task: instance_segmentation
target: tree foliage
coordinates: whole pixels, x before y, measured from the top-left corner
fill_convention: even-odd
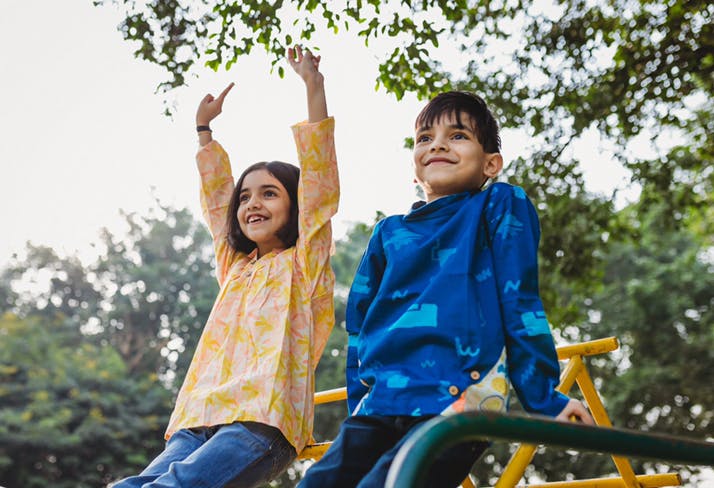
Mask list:
[[[186,211],[157,206],[146,216],[126,215],[127,234],[120,238],[105,231],[100,240],[104,252],[92,264],[84,264],[76,257],[61,257],[49,248],[29,246],[23,259],[17,258],[0,272],[5,279],[0,287],[0,312],[5,314],[0,324],[0,483],[6,486],[102,487],[110,480],[142,470],[163,447],[163,434],[171,409],[175,387],[183,377],[218,288],[212,273],[212,251],[206,230]]]
[[[528,126],[536,133],[548,133],[552,139],[573,137],[592,125],[609,134],[628,137],[653,124],[682,124],[689,112],[688,97],[700,93],[711,95],[714,88],[714,9],[710,2],[671,0],[667,2],[615,0],[605,2],[508,0],[502,2],[454,0],[406,0],[383,2],[372,0],[347,0],[340,2],[301,0],[191,2],[148,0],[95,0],[95,4],[113,3],[123,9],[125,18],[120,27],[124,38],[137,44],[136,56],[163,67],[171,77],[163,86],[164,90],[185,84],[187,75],[198,60],[215,69],[229,68],[257,47],[267,51],[276,65],[289,45],[310,42],[317,30],[356,36],[368,43],[380,39],[392,41],[380,44],[379,83],[398,98],[409,92],[425,97],[452,87],[468,88],[483,95],[498,111],[508,126]],[[460,72],[450,73],[441,66],[437,48],[448,42],[468,60]]]
[[[68,318],[58,313],[55,318],[34,316],[21,319],[7,312],[0,320],[0,449],[0,483],[4,486],[77,488],[102,486],[119,475],[138,469],[150,460],[149,456],[161,447],[161,434],[167,421],[167,408],[171,394],[159,385],[155,376],[130,376],[120,355],[108,345],[97,345],[86,339]]]

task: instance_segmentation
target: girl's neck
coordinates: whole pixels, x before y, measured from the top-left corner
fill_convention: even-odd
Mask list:
[[[264,256],[272,253],[277,254],[285,250],[285,248],[281,247],[274,247],[270,249],[262,251],[259,249],[257,250],[256,259],[259,259]]]

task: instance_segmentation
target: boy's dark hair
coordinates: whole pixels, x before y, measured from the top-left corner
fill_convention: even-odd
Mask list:
[[[231,197],[227,214],[227,233],[226,237],[229,245],[235,250],[247,254],[257,247],[255,243],[242,233],[237,217],[237,211],[240,204],[240,193],[245,177],[250,173],[257,170],[266,170],[284,186],[290,199],[290,212],[287,223],[276,234],[286,248],[294,246],[298,237],[298,184],[300,173],[300,169],[294,165],[278,161],[258,162],[248,167],[240,176]]]
[[[461,123],[461,115],[466,114],[473,124],[477,139],[486,153],[499,153],[501,146],[498,123],[482,98],[472,93],[463,91],[450,91],[439,94],[429,101],[416,118],[415,125],[417,129],[430,127],[442,117],[452,115]]]

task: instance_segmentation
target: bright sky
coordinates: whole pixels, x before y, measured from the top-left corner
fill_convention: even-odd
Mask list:
[[[131,46],[116,29],[121,17],[112,7],[93,7],[91,0],[64,2],[52,0],[4,0],[0,22],[0,156],[0,267],[27,242],[52,246],[63,254],[91,255],[90,243],[97,242],[100,227],[122,232],[120,209],[145,213],[156,194],[164,204],[189,208],[199,217],[197,177],[193,159],[197,146],[194,119],[196,105],[207,92],[218,93],[232,80],[237,84],[227,99],[223,114],[213,122],[214,136],[228,149],[236,176],[247,165],[260,160],[282,160],[295,163],[295,151],[289,126],[306,117],[303,82],[288,68],[284,80],[269,73],[270,63],[261,51],[239,61],[230,72],[202,69],[189,85],[172,93],[179,105],[173,120],[162,115],[162,99],[153,90],[166,77],[158,68],[133,58]],[[382,90],[374,92],[379,53],[364,46],[364,42],[341,36],[328,38],[321,47],[329,110],[337,122],[336,136],[342,197],[335,223],[336,237],[343,235],[349,222],[371,221],[377,209],[389,214],[404,212],[415,198],[410,152],[403,148],[403,137],[411,135],[413,120],[423,103],[410,96],[399,102]],[[587,172],[591,190],[606,191],[622,183],[623,173],[601,153],[596,137],[584,142],[581,151],[594,156]],[[508,162],[525,143],[522,134],[504,131],[504,159]]]

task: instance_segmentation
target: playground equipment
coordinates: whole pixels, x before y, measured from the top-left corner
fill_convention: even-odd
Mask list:
[[[673,462],[714,465],[714,444],[648,434],[636,431],[613,428],[600,396],[586,368],[584,357],[612,352],[620,347],[615,336],[557,348],[558,359],[565,362],[558,390],[566,394],[577,384],[595,421],[596,427],[559,422],[543,417],[474,412],[435,418],[428,422],[403,446],[394,462],[387,485],[394,488],[419,487],[419,480],[428,468],[428,461],[444,448],[468,440],[487,438],[530,443],[521,445],[512,456],[494,488],[511,488],[517,485],[534,455],[538,444],[597,451],[611,454],[617,474],[613,477],[527,485],[531,488],[604,488],[611,487],[634,488],[654,488],[680,485],[681,481],[677,473],[636,475],[627,456],[653,458]],[[346,388],[315,393],[315,404],[322,404],[346,399]],[[329,447],[330,441],[307,446],[299,455],[299,459],[319,459]],[[468,477],[462,483],[462,488],[475,488]]]
[[[443,450],[464,441],[494,439],[540,443],[562,447],[653,459],[685,464],[714,466],[714,444],[669,436],[650,434],[628,429],[605,428],[562,422],[539,416],[509,415],[493,412],[468,412],[463,414],[437,417],[425,423],[404,445],[397,454],[390,470],[385,488],[396,488],[401,487],[420,488],[433,459]],[[552,483],[537,486],[563,487],[584,486],[602,487],[607,486],[623,486],[623,481],[616,478]],[[651,483],[652,478],[638,477],[636,487],[663,486]],[[510,481],[506,484],[500,482],[496,486],[514,486]]]

